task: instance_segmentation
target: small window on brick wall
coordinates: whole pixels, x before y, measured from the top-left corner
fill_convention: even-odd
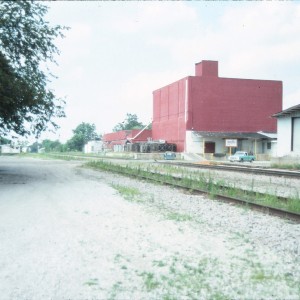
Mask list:
[[[267,142],[267,149],[270,150],[271,150],[271,142]]]

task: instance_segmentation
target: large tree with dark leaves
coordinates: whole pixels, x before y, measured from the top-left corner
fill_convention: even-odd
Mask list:
[[[133,114],[127,113],[125,120],[122,122],[117,124],[113,129],[114,133],[115,132],[123,130],[141,129],[146,126],[142,123],[143,122],[138,121],[138,118],[136,114]]]
[[[60,53],[53,41],[58,37],[63,37],[62,31],[67,28],[58,25],[58,26],[51,27],[44,17],[48,10],[46,6],[37,1],[28,1],[16,0],[14,1],[0,1],[0,134],[6,134],[12,131],[18,134],[23,135],[33,134],[38,135],[52,125],[56,130],[57,126],[53,119],[64,116],[63,106],[65,102],[56,97],[48,87],[50,80],[54,77],[48,70],[47,62],[55,63],[54,56]]]
[[[96,132],[96,128],[95,124],[92,124],[83,122],[77,126],[73,131],[73,137],[69,140],[67,142],[67,149],[71,151],[82,151],[84,146],[88,141],[97,140],[99,137]]]

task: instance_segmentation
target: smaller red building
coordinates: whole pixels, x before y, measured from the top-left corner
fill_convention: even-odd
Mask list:
[[[116,132],[105,134],[103,136],[104,147],[107,149],[113,150],[116,152],[123,151],[126,143],[129,143],[146,142],[152,138],[152,130],[144,130],[138,129],[135,129],[131,130],[124,130]]]

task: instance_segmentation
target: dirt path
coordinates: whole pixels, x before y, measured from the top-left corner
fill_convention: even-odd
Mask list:
[[[299,283],[300,279],[299,254],[300,226],[292,223],[200,197],[183,194],[170,188],[137,181],[119,176],[97,172],[80,168],[78,162],[69,162],[0,156],[0,299],[185,299],[224,299],[229,298],[250,299],[279,298],[300,299]]]

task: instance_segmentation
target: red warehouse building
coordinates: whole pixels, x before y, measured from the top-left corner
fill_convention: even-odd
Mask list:
[[[175,143],[179,152],[210,153],[226,152],[225,139],[238,139],[238,149],[258,153],[266,153],[269,148],[265,144],[276,137],[276,120],[270,117],[275,113],[282,110],[282,81],[223,78],[218,77],[218,61],[203,61],[195,65],[195,76],[188,76],[153,92],[153,113],[152,136],[153,140],[163,139],[170,143]]]
[[[146,142],[152,138],[152,131],[150,130],[132,129],[134,130],[125,130],[109,133],[103,135],[103,138],[104,148],[112,150],[116,152],[120,152],[124,151],[124,146],[128,143]]]

